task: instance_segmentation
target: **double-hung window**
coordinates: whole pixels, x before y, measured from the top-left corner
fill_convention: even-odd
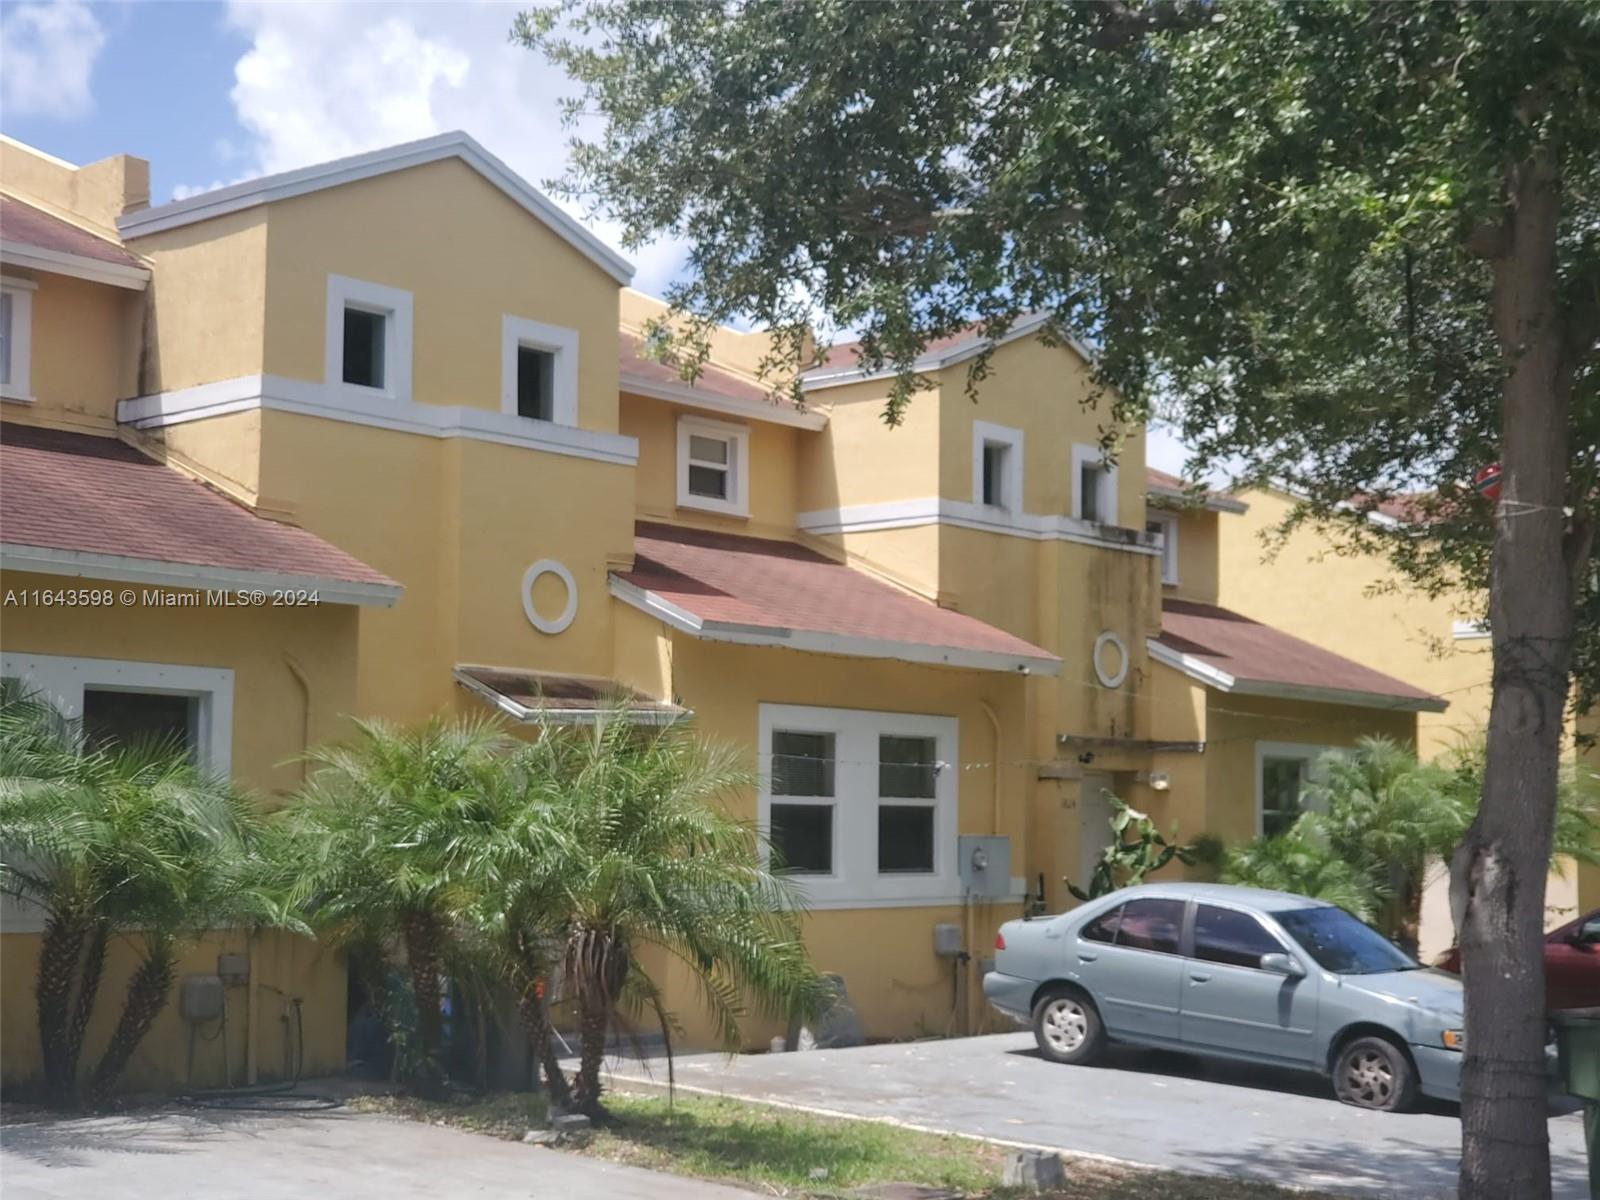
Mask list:
[[[11,277],[0,278],[0,398],[23,401],[31,400],[31,320],[33,295],[36,285],[30,281]]]
[[[697,417],[683,416],[678,419],[677,456],[677,505],[681,507],[740,516],[748,516],[749,458],[749,430],[745,426]]]
[[[759,822],[767,837],[774,866],[797,879],[809,903],[830,907],[959,898],[956,864],[957,722],[953,718],[764,704],[760,710],[762,777]]]
[[[1257,816],[1257,833],[1270,836],[1284,832],[1292,826],[1307,806],[1305,793],[1308,786],[1321,780],[1320,760],[1329,748],[1323,745],[1259,741],[1255,744]]]

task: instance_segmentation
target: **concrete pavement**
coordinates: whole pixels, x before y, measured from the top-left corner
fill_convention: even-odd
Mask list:
[[[1326,1081],[1314,1075],[1117,1049],[1104,1067],[1067,1067],[1038,1058],[1030,1033],[775,1055],[679,1057],[675,1070],[680,1087],[755,1099],[1177,1170],[1255,1179],[1370,1197],[1391,1196],[1414,1200],[1454,1197],[1461,1123],[1452,1107],[1435,1104],[1412,1115],[1379,1113],[1339,1104]],[[1581,1116],[1574,1112],[1549,1120],[1557,1200],[1584,1200],[1588,1196]],[[666,1076],[664,1063],[612,1062],[613,1085],[661,1086]]]
[[[523,1200],[749,1200],[749,1192],[441,1127],[335,1109],[301,1114],[186,1110],[8,1124],[0,1132],[0,1193],[8,1200],[281,1200],[452,1200],[471,1197]]]

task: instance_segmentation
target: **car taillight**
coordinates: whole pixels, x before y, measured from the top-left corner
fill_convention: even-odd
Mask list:
[[[997,931],[994,948],[997,950],[1002,950],[1006,949],[1005,939],[1002,932]]]

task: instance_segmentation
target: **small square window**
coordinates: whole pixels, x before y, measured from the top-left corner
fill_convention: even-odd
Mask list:
[[[344,313],[343,354],[343,382],[381,390],[385,385],[385,346],[387,335],[388,314],[356,307],[346,306]]]
[[[1175,516],[1170,514],[1162,514],[1151,518],[1146,523],[1146,531],[1151,534],[1161,535],[1162,541],[1160,556],[1161,582],[1168,585],[1176,585],[1179,581],[1178,567],[1177,520]]]
[[[770,809],[770,841],[774,858],[779,870],[797,874],[833,874],[833,820],[834,806],[830,804],[789,804],[774,802]]]
[[[878,869],[880,874],[928,874],[934,871],[934,846],[935,808],[931,805],[882,804],[878,811]]]
[[[1007,473],[1009,466],[1011,447],[1003,443],[987,442],[983,445],[982,464],[982,498],[985,505],[1007,508]]]
[[[774,731],[772,735],[771,791],[773,795],[817,797],[832,797],[834,793],[835,769],[835,735],[831,733],[817,733]]]
[[[522,417],[545,421],[553,421],[555,353],[527,346],[519,346],[517,350],[517,413]]]
[[[1104,469],[1100,462],[1080,462],[1080,474],[1079,487],[1081,519],[1091,522],[1100,522],[1105,519],[1102,513],[1100,490]]]
[[[195,696],[85,688],[83,694],[82,725],[85,742],[92,747],[148,747],[181,748],[192,761],[197,753],[198,700]]]

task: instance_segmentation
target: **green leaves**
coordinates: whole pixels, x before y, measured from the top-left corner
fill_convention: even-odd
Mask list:
[[[1132,808],[1116,796],[1106,793],[1106,798],[1113,810],[1109,822],[1117,838],[1104,852],[1094,868],[1087,892],[1067,879],[1068,892],[1081,901],[1092,899],[1122,887],[1135,886],[1176,859],[1187,865],[1197,861],[1195,846],[1170,844],[1146,814]]]

